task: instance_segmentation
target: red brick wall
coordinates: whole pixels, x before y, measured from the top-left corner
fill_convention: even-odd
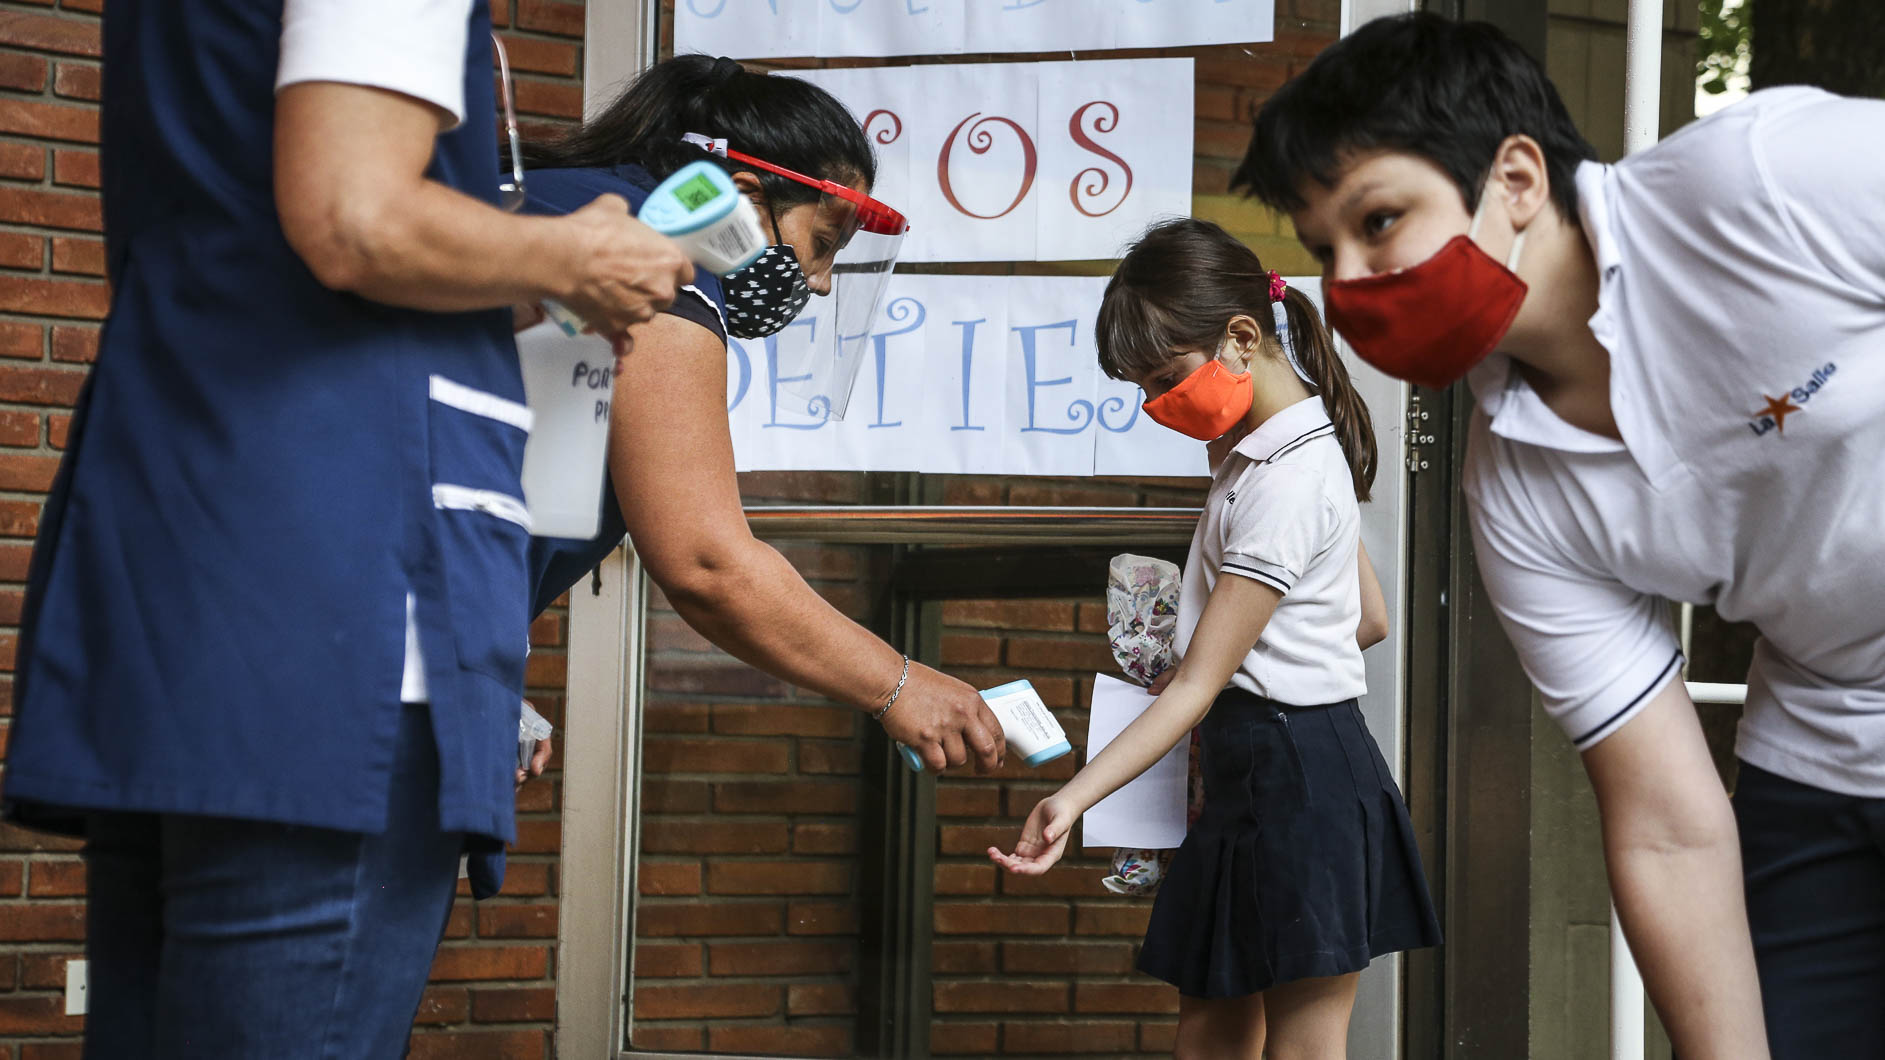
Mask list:
[[[101,0],[0,2],[0,539],[0,713],[0,754],[11,721],[11,680],[25,573],[39,511],[65,440],[69,411],[95,353],[97,328],[107,308],[98,184]],[[463,899],[455,909],[419,1019],[415,1057],[548,1057],[554,1008],[555,864],[559,841],[559,780],[554,770],[519,795],[520,838],[503,896],[476,906]],[[0,826],[0,1060],[43,1060],[77,1056],[82,1019],[63,1015],[65,962],[83,953],[84,875],[74,844]],[[583,5],[559,0],[492,0],[494,20],[504,31],[526,126],[541,131],[580,117]],[[534,702],[560,725],[566,621],[560,611],[537,622],[529,678]]]
[[[847,1056],[854,1050],[859,923],[856,904],[861,716],[817,700],[722,655],[684,624],[658,595],[649,622],[650,651],[645,718],[643,809],[631,1040],[637,1049]],[[850,616],[868,622],[871,556],[867,548],[786,545],[781,550],[823,595]],[[861,503],[865,498],[866,475],[775,472],[741,477],[744,495],[753,502]]]
[[[1110,871],[1108,850],[1085,851],[1077,831],[1066,858],[1044,877],[1001,874],[985,857],[990,844],[1011,850],[1021,822],[1037,801],[1070,777],[1083,757],[1093,672],[1118,673],[1106,647],[1104,585],[1088,595],[1068,600],[955,601],[942,605],[942,661],[951,671],[983,688],[1026,676],[1056,711],[1077,752],[1033,771],[1012,763],[997,777],[952,776],[941,780],[937,795],[939,827],[935,881],[932,1050],[939,1055],[1014,1053],[1170,1053],[1178,999],[1174,989],[1132,971],[1151,902],[1111,895],[1098,881]]]

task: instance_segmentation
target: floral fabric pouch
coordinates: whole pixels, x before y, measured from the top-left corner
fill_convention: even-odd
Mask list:
[[[1174,647],[1178,597],[1181,581],[1180,568],[1165,560],[1122,553],[1111,560],[1107,593],[1110,648],[1117,663],[1129,678],[1148,686],[1177,661]],[[1112,893],[1141,896],[1154,894],[1175,851],[1117,848],[1112,857],[1112,873],[1100,881]],[[1188,823],[1195,821],[1202,807],[1198,736],[1194,730],[1190,740]]]

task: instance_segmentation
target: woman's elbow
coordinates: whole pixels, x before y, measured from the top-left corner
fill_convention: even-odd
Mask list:
[[[388,235],[384,212],[358,203],[350,205],[339,199],[326,202],[284,203],[279,209],[279,217],[287,242],[320,284],[333,290],[359,294],[373,285],[377,263],[382,256],[377,247]]]
[[[739,558],[733,549],[694,549],[665,561],[648,558],[649,575],[680,613],[720,613],[732,609],[742,596],[739,588],[743,580],[739,574]]]

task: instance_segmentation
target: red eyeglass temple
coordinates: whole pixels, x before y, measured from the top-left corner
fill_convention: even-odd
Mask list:
[[[730,160],[755,167],[844,199],[857,206],[861,230],[875,234],[900,235],[908,231],[910,225],[902,214],[877,200],[844,185],[807,176],[727,147],[725,154]]]

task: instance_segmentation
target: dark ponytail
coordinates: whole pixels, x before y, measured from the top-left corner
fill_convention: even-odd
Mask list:
[[[1258,322],[1266,356],[1284,356],[1271,304],[1269,275],[1255,253],[1216,224],[1189,217],[1157,223],[1128,250],[1105,290],[1095,331],[1101,369],[1112,378],[1134,382],[1165,366],[1177,350],[1212,350],[1233,317],[1243,314]],[[1376,470],[1377,450],[1369,412],[1354,387],[1313,304],[1302,292],[1288,287],[1283,302],[1295,356],[1322,399],[1350,468],[1357,500],[1368,501]]]
[[[1283,301],[1292,347],[1303,372],[1310,377],[1324,404],[1351,471],[1357,500],[1368,501],[1376,474],[1378,453],[1370,412],[1357,391],[1313,302],[1296,287],[1287,287]]]
[[[807,176],[843,183],[875,183],[875,156],[860,124],[835,97],[808,82],[790,77],[747,72],[733,60],[690,54],[664,60],[637,76],[604,111],[556,140],[525,142],[522,155],[527,168],[602,167],[636,163],[660,180],[692,161],[711,156],[681,138],[689,132],[727,140],[732,148]],[[765,172],[756,172],[769,201],[781,208],[816,199],[818,190]],[[729,171],[747,168],[720,160]]]

